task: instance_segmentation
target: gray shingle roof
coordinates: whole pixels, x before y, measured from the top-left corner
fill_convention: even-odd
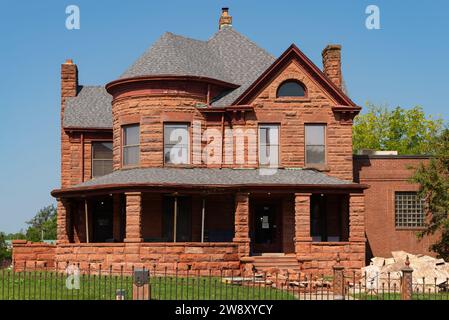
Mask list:
[[[103,86],[82,86],[77,96],[75,97],[67,98],[65,107],[63,123],[64,127],[89,128],[112,128],[112,108],[111,104],[112,100],[112,96],[107,92]]]
[[[294,186],[305,185],[333,185],[350,184],[351,182],[328,176],[326,174],[312,170],[294,169],[278,169],[275,174],[269,175],[263,175],[258,169],[229,169],[195,168],[190,169],[182,168],[139,168],[135,169],[119,170],[107,175],[93,179],[78,185],[74,186],[74,188],[88,187],[115,184],[142,184],[157,185],[161,184],[180,185],[216,186],[225,185],[244,185],[248,186],[255,185],[290,185]]]
[[[226,28],[217,32],[213,37],[206,41],[192,39],[170,33],[166,33],[157,41],[127,70],[119,78],[125,78],[150,75],[162,75],[203,76],[239,85],[237,89],[232,90],[212,103],[213,107],[227,106],[231,104],[275,61],[274,57],[259,47],[247,38],[231,28]],[[67,99],[64,117],[64,127],[94,128],[112,128],[112,115],[111,104],[112,98],[106,91],[103,86],[83,86],[76,97]]]
[[[121,78],[126,78],[149,75],[185,75],[209,77],[241,86],[213,103],[214,106],[225,106],[230,104],[252,84],[275,60],[273,56],[236,31],[230,28],[226,28],[219,31],[208,41],[195,40],[170,33],[166,33],[137,60],[131,67],[122,74]]]

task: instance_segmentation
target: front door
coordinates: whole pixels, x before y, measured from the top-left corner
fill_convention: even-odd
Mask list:
[[[282,245],[281,238],[281,225],[279,207],[278,203],[263,203],[257,204],[254,205],[253,218],[253,228],[254,232],[253,243],[253,249],[254,253],[258,253],[271,252],[269,253],[281,252]]]

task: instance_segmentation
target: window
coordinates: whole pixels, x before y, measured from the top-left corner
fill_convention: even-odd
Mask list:
[[[164,124],[164,162],[167,164],[189,164],[189,135],[188,124]]]
[[[129,125],[123,127],[123,166],[130,166],[139,164],[139,160],[140,156],[139,157],[140,147],[140,125]]]
[[[306,157],[306,165],[325,165],[325,132],[326,126],[319,124],[320,125],[314,124],[305,125]]]
[[[303,85],[298,82],[294,80],[287,80],[280,85],[277,92],[277,97],[304,97],[305,95],[305,88]]]
[[[279,163],[279,125],[259,125],[259,165],[264,166],[277,167]]]
[[[419,198],[416,192],[395,192],[395,221],[396,227],[405,228],[415,228],[424,227],[424,219],[423,200]]]
[[[93,178],[105,175],[111,173],[113,165],[112,164],[113,155],[112,148],[112,142],[92,142],[92,176]]]

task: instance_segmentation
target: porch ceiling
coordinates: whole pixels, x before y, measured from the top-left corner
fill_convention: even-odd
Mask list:
[[[243,188],[284,188],[305,187],[329,189],[333,188],[340,189],[364,189],[366,186],[332,177],[320,172],[314,170],[296,169],[281,169],[273,170],[272,174],[266,174],[266,171],[262,171],[258,169],[230,169],[200,168],[134,168],[136,169],[119,170],[107,175],[87,181],[69,188],[54,190],[51,194],[56,197],[61,194],[103,189],[108,189],[150,187],[172,187],[201,189],[214,188],[232,189]]]

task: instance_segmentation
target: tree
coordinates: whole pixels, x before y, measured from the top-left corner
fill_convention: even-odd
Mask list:
[[[445,129],[439,138],[434,141],[432,145],[435,151],[435,156],[431,158],[428,164],[422,164],[419,166],[411,179],[411,181],[420,185],[419,195],[424,199],[425,207],[427,216],[426,229],[418,235],[421,237],[441,231],[441,236],[439,241],[432,245],[430,249],[446,260],[449,259],[449,129]]]
[[[57,217],[57,213],[56,209],[54,205],[50,205],[43,208],[38,212],[34,218],[26,222],[29,226],[26,232],[26,239],[29,241],[38,242],[42,240],[49,239],[56,239],[56,231],[57,223],[56,221]]]
[[[0,265],[3,261],[11,259],[11,252],[8,248],[6,244],[6,238],[4,233],[0,232]]]
[[[362,149],[387,150],[394,150],[401,154],[431,154],[433,151],[431,146],[436,137],[441,133],[443,126],[443,121],[440,117],[434,119],[430,114],[427,118],[421,107],[417,106],[410,109],[404,109],[400,107],[391,110],[386,107],[375,106],[371,104],[367,104],[368,112],[360,115],[355,118],[353,129],[353,148],[355,152]]]

